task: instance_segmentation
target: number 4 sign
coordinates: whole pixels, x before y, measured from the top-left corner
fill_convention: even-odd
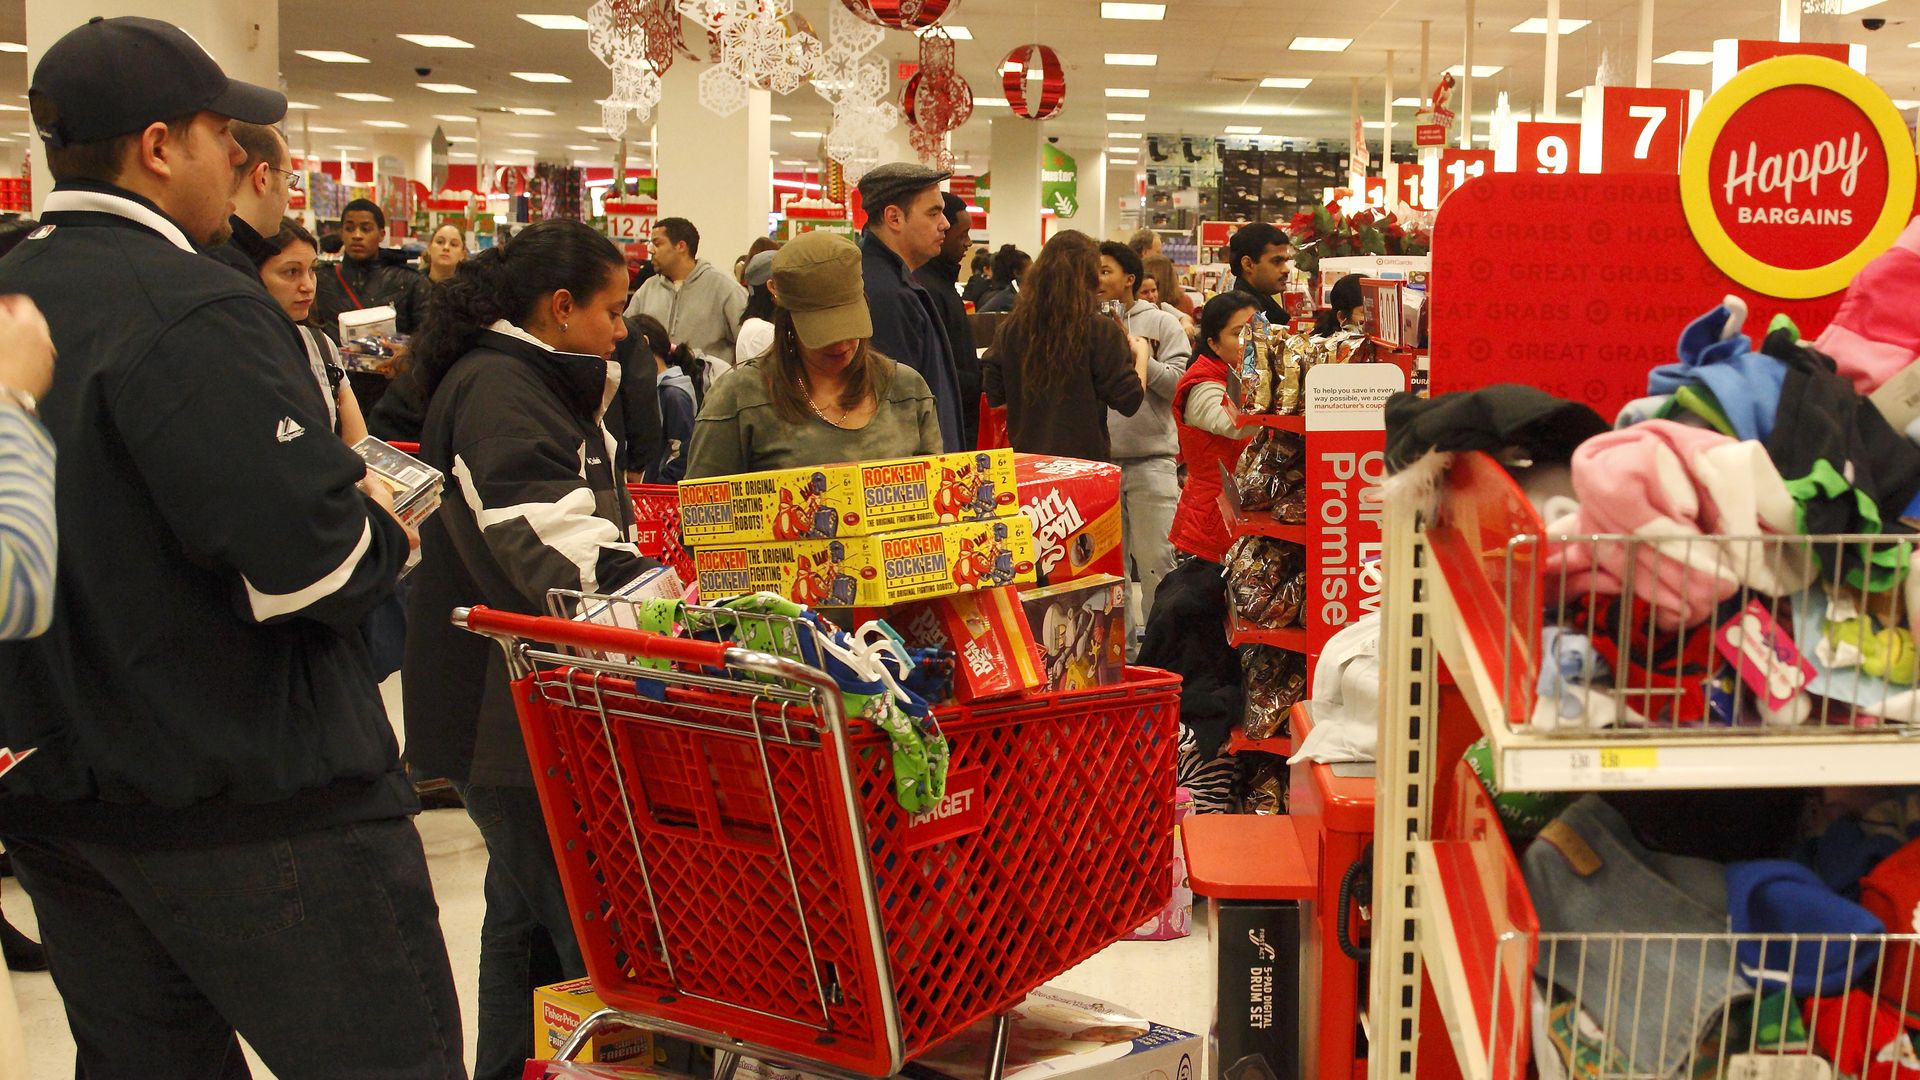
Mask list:
[[[1580,160],[1582,172],[1678,174],[1682,146],[1690,120],[1699,103],[1699,92],[1679,89],[1614,87],[1589,87],[1583,98],[1583,125],[1586,135]]]

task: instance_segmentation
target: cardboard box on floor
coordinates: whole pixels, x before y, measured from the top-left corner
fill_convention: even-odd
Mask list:
[[[549,1057],[559,1049],[586,1018],[605,1006],[588,979],[577,979],[536,989],[533,996],[534,1045],[536,1054]],[[655,1063],[655,1038],[650,1032],[628,1027],[607,1028],[588,1041],[577,1059],[582,1062],[625,1063],[650,1069]]]
[[[1197,1074],[1201,1059],[1201,1036],[1150,1022],[1112,1004],[1052,987],[1041,987],[1015,1008],[1004,1080],[1042,1080],[1070,1076],[1075,1080],[1188,1080]],[[986,1019],[906,1066],[901,1075],[916,1080],[984,1080],[992,1041],[993,1023]],[[743,1059],[737,1080],[818,1080],[809,1074]]]

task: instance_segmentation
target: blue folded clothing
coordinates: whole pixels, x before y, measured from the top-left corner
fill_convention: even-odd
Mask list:
[[[1677,345],[1678,362],[1658,366],[1649,374],[1648,395],[1671,395],[1684,386],[1703,387],[1711,392],[1738,439],[1763,441],[1772,433],[1787,369],[1785,362],[1752,349],[1750,341],[1736,323],[1728,327],[1737,314],[1724,303],[1696,319],[1683,332]],[[1744,309],[1737,316],[1744,321]]]
[[[1726,888],[1729,921],[1734,934],[1755,936],[1735,945],[1741,974],[1762,986],[1789,986],[1795,997],[1826,997],[1843,993],[1873,967],[1881,950],[1877,940],[1854,940],[1854,935],[1880,935],[1886,932],[1883,922],[1860,906],[1840,896],[1807,867],[1788,860],[1758,860],[1727,865]]]

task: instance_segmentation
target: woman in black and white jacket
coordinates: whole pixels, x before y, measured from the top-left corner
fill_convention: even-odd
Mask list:
[[[487,909],[482,931],[477,1078],[517,1076],[533,1050],[524,1012],[534,987],[585,974],[539,807],[499,648],[448,624],[452,607],[475,605],[542,615],[549,589],[611,591],[654,564],[634,547],[631,504],[603,418],[624,377],[612,355],[627,335],[625,260],[607,239],[577,220],[534,223],[507,242],[464,261],[455,276],[432,293],[425,322],[410,347],[428,395],[420,456],[448,477],[441,507],[422,528],[422,558],[410,602],[404,692],[408,757],[416,771],[451,779],[488,844]],[[541,931],[553,942],[560,966],[539,971],[533,941]]]

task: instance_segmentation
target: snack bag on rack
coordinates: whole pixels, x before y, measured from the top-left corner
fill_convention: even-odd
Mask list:
[[[1289,332],[1273,346],[1275,355],[1274,366],[1276,388],[1273,412],[1290,415],[1303,413],[1305,373],[1311,365],[1311,337],[1306,333],[1293,333]]]
[[[1256,313],[1243,332],[1243,352],[1240,373],[1242,411],[1249,413],[1267,413],[1276,411],[1277,376],[1275,331],[1264,314]]]

